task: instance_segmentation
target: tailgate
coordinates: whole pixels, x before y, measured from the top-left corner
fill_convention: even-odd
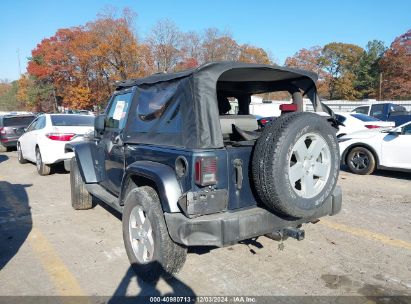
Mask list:
[[[256,201],[252,189],[251,164],[252,146],[245,146],[243,147],[226,147],[227,153],[227,170],[228,174],[229,198],[228,209],[236,209],[256,205]]]

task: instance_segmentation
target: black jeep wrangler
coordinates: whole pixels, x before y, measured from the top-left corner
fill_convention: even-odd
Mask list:
[[[95,119],[95,137],[65,146],[76,153],[71,162],[71,195],[73,209],[88,209],[92,207],[92,196],[96,197],[122,213],[124,243],[131,264],[140,277],[148,280],[160,274],[175,274],[184,264],[188,246],[227,246],[249,238],[267,235],[274,239],[290,238],[303,239],[304,231],[299,229],[303,223],[316,222],[321,216],[334,215],[340,211],[342,199],[340,187],[336,187],[340,163],[336,132],[336,123],[332,111],[319,101],[315,85],[316,75],[306,71],[275,66],[226,62],[207,64],[195,69],[169,74],[155,74],[146,78],[119,82],[105,112]],[[258,130],[257,119],[248,113],[252,95],[279,91],[289,92],[293,102],[282,107],[284,113],[263,129]],[[303,112],[303,96],[310,99],[315,110],[328,113],[328,117]]]

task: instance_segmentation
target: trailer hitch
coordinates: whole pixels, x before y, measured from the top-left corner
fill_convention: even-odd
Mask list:
[[[301,229],[292,227],[287,227],[275,232],[266,234],[265,236],[276,241],[280,241],[281,242],[289,237],[293,238],[299,241],[303,240],[305,236],[305,231]]]
[[[286,227],[288,228],[284,228],[282,232],[283,234],[283,236],[287,236],[295,239],[299,241],[304,240],[305,236],[305,231],[301,229],[292,227]]]

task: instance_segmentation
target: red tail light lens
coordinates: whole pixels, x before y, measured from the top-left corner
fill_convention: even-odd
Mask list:
[[[52,140],[59,141],[69,141],[77,134],[71,133],[49,133],[45,136]]]
[[[380,128],[380,126],[374,125],[365,125],[366,128],[371,129]]]
[[[266,119],[262,119],[260,120],[261,124],[263,124],[264,125],[270,121]]]
[[[217,183],[217,158],[215,157],[200,157],[196,159],[195,166],[195,181],[197,185],[204,186],[213,185]]]

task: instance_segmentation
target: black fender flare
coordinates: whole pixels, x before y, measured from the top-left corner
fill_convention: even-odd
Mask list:
[[[104,151],[99,151],[101,150],[95,141],[81,141],[77,142],[69,143],[65,145],[65,152],[74,151],[80,173],[85,183],[99,183],[105,179],[105,174],[104,170],[105,166],[104,159]]]
[[[174,169],[167,165],[150,161],[137,161],[127,166],[125,173],[124,173],[120,195],[120,205],[124,205],[125,196],[126,194],[130,179],[137,178],[137,182],[139,177],[149,180],[156,186],[162,207],[164,212],[181,212],[178,206],[178,199],[181,197],[182,193],[181,187],[177,179]]]
[[[341,157],[341,163],[345,165],[346,165],[346,159],[348,154],[350,150],[356,147],[362,147],[368,149],[374,156],[376,161],[376,165],[378,168],[379,164],[379,158],[374,148],[373,148],[367,144],[363,143],[353,143],[344,150]]]

